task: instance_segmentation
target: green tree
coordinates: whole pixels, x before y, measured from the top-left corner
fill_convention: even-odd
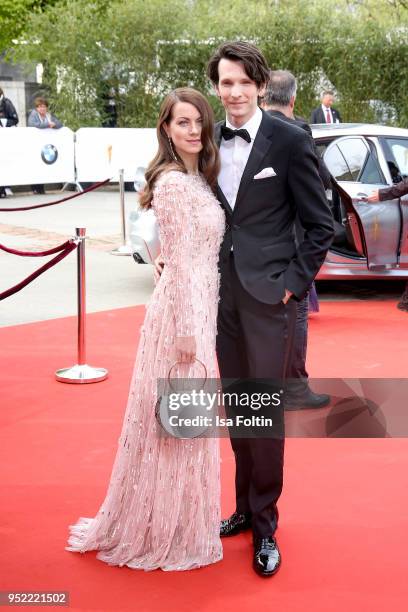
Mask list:
[[[13,39],[17,38],[24,27],[31,3],[27,0],[3,0],[0,4],[0,52],[3,52],[13,44]]]
[[[21,61],[41,62],[44,66],[44,84],[50,92],[49,98],[55,112],[66,124],[75,129],[82,125],[94,126],[101,125],[104,118],[102,94],[112,87],[117,93],[117,103],[121,125],[140,126],[149,124],[157,109],[158,92],[152,75],[158,72],[157,51],[161,41],[174,40],[179,35],[179,20],[182,13],[186,14],[186,3],[176,0],[170,4],[157,0],[150,0],[148,4],[142,0],[109,2],[97,0],[91,3],[86,0],[75,0],[61,3],[40,13],[31,13],[26,30],[23,34],[25,44],[18,47],[15,54]]]
[[[54,5],[59,0],[2,0],[0,4],[0,53],[7,51],[14,43],[25,27],[30,14],[32,11],[44,9],[48,6]]]
[[[318,101],[320,89],[329,85],[337,90],[339,106],[345,121],[378,121],[379,115],[373,101],[378,101],[391,109],[396,124],[408,126],[407,72],[408,48],[407,44],[408,13],[403,0],[338,0],[334,6],[332,0],[176,0],[170,3],[166,0],[92,0],[62,0],[53,6],[49,5],[30,13],[23,36],[25,44],[17,47],[16,56],[25,61],[43,62],[44,68],[44,84],[48,89],[53,108],[66,124],[75,129],[81,125],[101,125],[104,117],[104,94],[109,89],[115,92],[120,126],[154,126],[160,102],[164,94],[177,86],[190,85],[208,93],[217,115],[221,118],[223,111],[206,78],[206,64],[212,51],[224,40],[246,39],[255,42],[264,52],[272,69],[287,68],[298,77],[297,112],[307,118]]]

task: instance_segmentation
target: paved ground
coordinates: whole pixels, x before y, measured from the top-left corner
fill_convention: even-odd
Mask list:
[[[59,245],[75,233],[75,227],[86,227],[88,237],[86,251],[87,285],[87,312],[93,312],[145,303],[154,287],[152,267],[147,265],[137,265],[132,257],[111,255],[110,251],[121,243],[120,206],[118,192],[110,191],[91,192],[69,202],[45,208],[28,211],[0,213],[0,243],[13,248],[36,251]],[[0,302],[0,326],[6,326],[76,314],[76,251],[18,293]],[[18,257],[0,251],[0,291],[14,285],[46,262],[50,258],[34,258]],[[26,195],[9,197],[1,200],[1,207],[27,206],[56,199],[60,194],[53,193],[45,196]],[[127,216],[136,202],[136,193],[126,192],[126,202]]]
[[[62,243],[75,232],[75,227],[87,227],[87,311],[92,312],[146,303],[154,287],[152,266],[146,265],[137,265],[131,257],[111,256],[110,251],[121,243],[120,210],[118,189],[112,186],[107,190],[101,190],[89,193],[63,204],[30,211],[0,213],[0,243],[25,250],[43,250]],[[18,293],[0,302],[0,326],[5,326],[72,315],[76,314],[76,251]],[[318,284],[320,300],[378,300],[397,299],[405,286],[403,281],[379,281],[333,282],[325,281]],[[10,255],[0,251],[0,291],[14,285],[43,264],[47,258],[27,258]],[[60,194],[54,193],[43,196],[20,195],[1,200],[1,207],[27,206],[56,199]],[[125,192],[127,216],[136,202],[136,193]]]

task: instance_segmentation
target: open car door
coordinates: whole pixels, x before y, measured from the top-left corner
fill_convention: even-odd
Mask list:
[[[395,267],[399,262],[399,254],[401,238],[401,214],[399,198],[383,202],[369,203],[364,199],[374,191],[387,186],[378,161],[376,151],[373,143],[360,136],[346,136],[333,141],[327,148],[324,154],[324,160],[334,180],[334,185],[340,199],[341,221],[346,229],[348,240],[354,247],[358,255],[366,257],[368,269]]]

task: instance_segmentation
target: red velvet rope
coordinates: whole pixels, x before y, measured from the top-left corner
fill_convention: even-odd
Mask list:
[[[55,257],[45,264],[38,269],[29,276],[16,285],[1,293],[0,294],[0,301],[10,296],[19,291],[34,280],[44,272],[55,265],[64,258],[78,246],[75,241],[72,240],[67,242],[64,250]]]
[[[81,192],[56,200],[47,203],[39,204],[31,206],[24,207],[10,208],[0,208],[0,212],[17,211],[30,210],[49,206],[65,202],[78,197],[96,189],[108,183],[109,183],[110,179],[106,179],[106,180],[96,183],[87,188]]]
[[[45,256],[53,254],[61,251],[65,249],[67,245],[71,244],[71,239],[62,244],[46,251],[38,252],[29,252],[21,251],[9,248],[4,245],[0,244],[0,249],[8,253],[20,256],[35,257]]]

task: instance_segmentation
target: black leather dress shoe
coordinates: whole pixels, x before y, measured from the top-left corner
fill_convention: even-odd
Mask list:
[[[251,528],[251,518],[249,514],[241,514],[234,512],[229,518],[221,521],[220,530],[220,537],[227,537],[236,535]]]
[[[255,572],[264,577],[269,577],[275,574],[278,570],[281,564],[281,555],[276,540],[273,536],[266,538],[254,538],[254,554],[253,565]]]
[[[284,406],[285,410],[291,411],[304,409],[317,408],[321,408],[326,406],[330,403],[331,397],[327,394],[318,394],[314,392],[308,387],[305,392],[300,395],[293,395],[289,392],[286,396],[284,400]]]
[[[397,308],[402,311],[408,312],[408,289],[406,289],[401,297],[401,298],[397,305]]]

